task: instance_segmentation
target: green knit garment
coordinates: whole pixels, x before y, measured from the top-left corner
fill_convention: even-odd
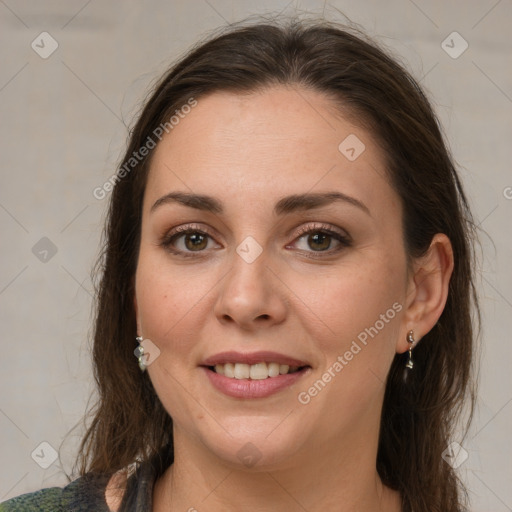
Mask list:
[[[105,500],[105,489],[112,475],[87,473],[61,488],[56,487],[48,488],[25,494],[11,499],[0,504],[0,512],[110,512]],[[163,468],[154,464],[153,460],[136,464],[127,482],[120,510],[127,512],[150,512],[152,508],[152,498],[154,485]],[[169,454],[169,448],[165,447],[162,453],[156,455],[155,460],[162,460],[162,454]]]
[[[106,479],[98,480],[93,484],[90,478],[81,477],[62,488],[55,487],[43,489],[32,493],[28,493],[11,499],[0,504],[0,512],[94,512],[109,512],[104,497],[104,491],[106,483]]]

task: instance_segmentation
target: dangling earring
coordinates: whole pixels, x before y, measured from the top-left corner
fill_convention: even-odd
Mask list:
[[[409,344],[409,356],[403,372],[403,380],[407,385],[408,378],[414,366],[414,363],[412,359],[412,349],[415,342],[413,329],[407,333],[406,339]]]
[[[410,330],[407,335],[407,341],[410,345],[409,346],[409,357],[406,366],[407,369],[412,370],[414,365],[412,358],[412,348],[414,343],[415,343],[413,330]]]
[[[143,338],[139,336],[135,338],[138,343],[139,343],[138,347],[134,350],[134,353],[138,360],[138,364],[140,369],[144,372],[146,369],[145,359],[144,354],[144,348],[142,344]]]

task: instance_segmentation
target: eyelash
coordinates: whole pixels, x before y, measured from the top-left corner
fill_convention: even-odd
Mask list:
[[[325,255],[331,255],[338,252],[344,248],[352,246],[352,241],[349,236],[333,230],[327,224],[317,224],[301,228],[298,233],[293,242],[295,242],[307,235],[319,233],[331,237],[341,244],[336,248],[323,251],[307,251],[309,258],[321,258]],[[213,238],[206,230],[197,228],[193,225],[186,225],[186,226],[178,228],[163,236],[159,244],[164,248],[173,254],[183,257],[197,257],[207,250],[199,251],[183,251],[174,249],[172,245],[181,237],[188,234],[198,234]]]

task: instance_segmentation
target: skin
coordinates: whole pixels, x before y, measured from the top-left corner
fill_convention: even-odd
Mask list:
[[[413,328],[417,341],[434,326],[445,305],[453,262],[449,239],[437,234],[427,255],[408,264],[403,242],[401,201],[387,179],[383,153],[372,134],[351,123],[322,93],[295,87],[278,86],[246,95],[222,92],[199,98],[198,104],[162,141],[155,150],[145,192],[135,302],[139,335],[155,344],[161,353],[147,369],[157,394],[174,421],[175,462],[158,481],[154,490],[154,511],[197,510],[306,511],[401,511],[399,494],[382,485],[375,466],[385,379],[395,354],[407,351],[406,333]],[[246,400],[231,398],[214,389],[199,366],[204,358],[225,350],[249,351],[272,350],[307,361],[311,368],[296,384],[269,397]],[[298,402],[298,394],[309,389],[350,347],[359,334],[377,322],[396,303],[402,308],[307,405]],[[338,191],[362,202],[369,212],[343,200],[308,211],[298,211],[278,216],[273,213],[274,204],[285,195]],[[211,195],[223,204],[224,213],[213,213],[168,202],[151,211],[152,204],[172,191]],[[209,235],[199,252],[184,236],[174,241],[174,249],[184,251],[192,257],[175,255],[160,242],[172,229],[188,225]],[[349,236],[352,244],[346,247],[332,237],[325,252],[300,228],[318,229],[320,225]],[[351,162],[337,148],[349,134],[356,134],[366,149]],[[248,235],[256,239],[263,252],[250,264],[235,249]],[[236,453],[249,442],[255,446],[260,460],[248,469]]]

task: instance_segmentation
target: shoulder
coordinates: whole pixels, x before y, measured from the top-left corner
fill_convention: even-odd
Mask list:
[[[89,473],[75,480],[63,488],[53,487],[22,495],[9,500],[0,504],[0,512],[113,512],[137,510],[151,510],[153,489],[158,474],[157,469],[153,463],[148,462],[141,464],[135,463],[113,474],[107,475],[93,475]]]
[[[107,481],[105,476],[95,477],[88,475],[79,478],[62,488],[57,487],[41,489],[35,492],[24,494],[11,499],[0,504],[0,512],[66,512],[70,511],[77,512],[110,512],[105,499],[105,489]]]

